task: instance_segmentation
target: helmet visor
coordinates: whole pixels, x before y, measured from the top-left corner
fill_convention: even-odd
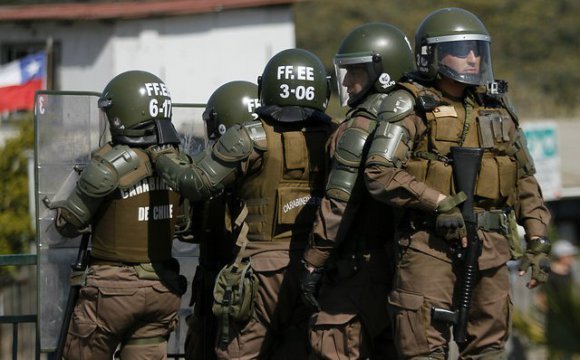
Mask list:
[[[378,76],[377,70],[372,55],[366,56],[343,58],[337,56],[334,61],[338,90],[341,106],[345,106],[353,104],[365,96],[368,91],[373,85],[374,81]]]
[[[437,43],[433,45],[433,60],[438,71],[442,75],[464,84],[473,85],[486,85],[494,80],[492,69],[489,41],[470,39],[464,39],[456,41],[449,41]]]

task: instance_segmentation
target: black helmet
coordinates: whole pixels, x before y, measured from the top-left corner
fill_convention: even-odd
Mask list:
[[[109,123],[112,137],[114,142],[135,146],[146,146],[156,144],[180,143],[177,134],[171,122],[172,112],[172,103],[170,93],[165,84],[160,78],[148,72],[134,70],[124,72],[114,77],[105,87],[98,101],[98,107],[105,113]]]
[[[324,66],[318,57],[307,50],[295,48],[281,51],[270,59],[265,68],[262,75],[258,79],[260,103],[264,106],[293,106],[309,108],[325,112],[330,95],[329,78],[326,73]]]
[[[414,70],[413,54],[410,43],[404,33],[395,26],[384,23],[370,23],[359,26],[353,30],[344,38],[334,59],[340,99],[342,106],[353,106],[366,97],[371,91],[381,93],[388,93],[405,74]],[[349,70],[358,65],[366,74],[368,81],[363,85],[363,89],[355,94],[349,94],[347,88],[344,84],[344,80]]]
[[[258,85],[247,81],[231,81],[219,87],[213,92],[208,101],[203,115],[203,119],[205,123],[208,138],[215,139],[222,135],[230,127],[235,124],[239,124],[257,119],[255,111],[259,105],[258,94]]]
[[[417,30],[415,38],[415,48],[417,68],[418,72],[427,79],[435,79],[438,74],[468,85],[486,85],[494,81],[493,75],[490,50],[491,38],[486,28],[479,18],[470,12],[459,8],[446,8],[435,11],[426,17]],[[479,57],[479,65],[465,70],[455,69],[446,64],[448,55],[457,58],[465,58],[473,56],[475,62]]]

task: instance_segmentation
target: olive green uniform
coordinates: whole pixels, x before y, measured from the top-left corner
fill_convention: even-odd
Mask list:
[[[80,280],[82,285],[69,329],[64,351],[65,359],[100,359],[111,358],[120,344],[121,357],[139,359],[164,358],[167,352],[167,339],[177,323],[177,314],[184,289],[184,279],[179,277],[178,262],[171,257],[172,237],[176,219],[181,212],[178,194],[170,189],[152,170],[147,154],[138,148],[132,148],[124,151],[122,158],[134,157],[135,168],[125,173],[119,180],[118,186],[107,195],[99,198],[80,195],[80,201],[75,203],[94,210],[94,214],[89,214],[92,231],[92,254],[88,270]],[[86,187],[87,181],[83,181],[83,176],[90,176],[116,148],[107,145],[97,151],[81,175],[75,194],[79,194],[79,187]],[[57,229],[65,233],[75,227],[76,218],[66,211],[57,218]]]
[[[484,147],[484,153],[476,186],[474,207],[477,215],[478,233],[483,242],[477,283],[472,298],[468,329],[468,340],[460,349],[462,358],[499,356],[508,338],[512,305],[509,291],[510,287],[506,262],[510,259],[509,224],[506,220],[513,208],[518,222],[523,226],[528,237],[546,235],[550,215],[543,201],[540,189],[531,169],[532,163],[526,156],[523,134],[512,111],[506,105],[505,98],[494,98],[469,88],[462,99],[450,98],[432,87],[425,87],[417,83],[403,83],[399,94],[411,103],[415,100],[417,104],[434,103],[433,108],[417,106],[405,117],[392,123],[404,129],[406,135],[394,152],[400,161],[400,166],[389,165],[379,149],[371,149],[365,171],[366,186],[374,197],[405,210],[403,220],[396,233],[400,254],[394,288],[388,299],[396,334],[395,342],[402,358],[434,356],[443,358],[450,337],[449,326],[431,321],[431,307],[453,309],[454,284],[458,283],[457,270],[453,264],[453,246],[435,234],[434,227],[438,194],[453,195],[452,164],[448,161],[451,146]]]
[[[245,223],[248,227],[247,244],[243,250],[242,257],[251,259],[251,268],[258,281],[258,291],[253,301],[254,310],[247,322],[230,321],[225,328],[221,317],[219,321],[220,331],[228,330],[225,343],[218,339],[216,350],[218,358],[252,359],[265,357],[294,359],[305,358],[307,350],[306,329],[309,312],[300,300],[299,281],[299,264],[323,189],[326,170],[324,145],[331,131],[329,119],[322,113],[300,122],[282,123],[263,113],[259,121],[233,126],[194,164],[184,164],[162,155],[157,161],[157,169],[164,174],[164,179],[184,195],[194,201],[200,200],[221,192],[225,188],[229,188],[236,197],[242,199],[248,211]],[[223,333],[217,337],[224,339]]]
[[[313,231],[313,239],[304,256],[305,260],[313,266],[326,268],[318,299],[322,310],[314,316],[310,329],[310,340],[313,351],[320,359],[345,358],[349,359],[368,358],[388,358],[389,354],[394,355],[386,305],[386,300],[394,269],[393,251],[389,251],[392,246],[392,212],[390,207],[371,198],[365,188],[362,173],[358,167],[354,169],[356,180],[349,196],[329,196],[327,192],[316,215]],[[329,152],[334,161],[343,154],[345,146],[353,153],[358,153],[359,162],[364,157],[368,149],[367,138],[374,132],[376,125],[376,109],[386,94],[373,94],[347,114],[347,118],[333,135],[329,144]],[[330,176],[341,176],[333,172]]]

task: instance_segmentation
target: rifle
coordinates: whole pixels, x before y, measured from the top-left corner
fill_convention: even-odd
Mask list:
[[[77,284],[71,284],[69,291],[66,307],[64,312],[62,325],[60,331],[56,350],[55,359],[62,359],[63,355],[64,347],[68,331],[74,308],[78,299],[81,283]],[[84,232],[82,236],[77,255],[76,261],[70,265],[73,272],[84,272],[88,264],[88,245],[90,238],[90,232]]]
[[[468,242],[467,246],[463,252],[459,252],[458,257],[463,260],[463,281],[457,298],[459,303],[455,311],[433,307],[432,312],[433,320],[440,321],[445,321],[453,324],[453,332],[454,340],[458,343],[464,343],[467,339],[467,331],[468,315],[471,303],[471,299],[475,285],[478,268],[478,259],[482,250],[482,243],[477,234],[477,223],[475,214],[473,210],[474,192],[476,179],[481,163],[483,152],[483,148],[473,148],[451,147],[451,151],[453,162],[453,174],[457,192],[462,191],[467,195],[467,199],[460,206],[461,212],[465,223]]]

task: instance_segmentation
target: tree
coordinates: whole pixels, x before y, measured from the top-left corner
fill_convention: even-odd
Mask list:
[[[374,0],[316,0],[297,3],[294,8],[295,14],[297,46],[312,51],[322,59],[330,75],[334,73],[332,59],[343,37],[356,26],[369,22],[382,21],[400,27],[413,45],[415,31],[425,16],[434,10],[446,7],[459,7],[473,12],[483,21],[492,37],[492,48],[495,78],[509,81],[510,97],[517,108],[521,118],[564,118],[580,114],[580,92],[576,91],[580,80],[580,34],[577,23],[577,15],[580,10],[580,3],[576,0],[531,0],[527,1],[509,0],[489,0],[484,2],[469,0],[393,0],[386,2],[378,2]]]
[[[17,137],[7,140],[4,147],[0,149],[0,254],[15,254],[28,252],[27,245],[34,239],[29,213],[28,172],[28,160],[25,152],[34,148],[34,136],[32,114],[28,113],[17,121],[20,131]],[[0,269],[0,283],[5,282],[10,276],[12,269],[4,267]]]

